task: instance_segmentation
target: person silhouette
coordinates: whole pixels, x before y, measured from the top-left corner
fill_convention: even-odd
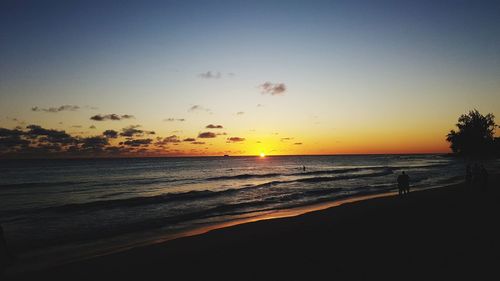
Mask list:
[[[402,173],[403,177],[404,187],[404,193],[407,194],[410,192],[410,179],[408,175],[403,171]]]
[[[402,174],[397,177],[398,188],[398,192],[399,196],[402,196],[404,193],[404,177],[403,177],[405,173],[403,170]]]
[[[409,177],[403,170],[402,173],[398,176],[397,180],[398,186],[398,191],[400,196],[405,194],[409,193]]]

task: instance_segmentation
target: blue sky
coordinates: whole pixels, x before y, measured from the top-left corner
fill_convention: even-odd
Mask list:
[[[459,114],[473,108],[498,114],[500,110],[500,2],[484,1],[1,1],[0,10],[0,127],[14,127],[13,118],[55,129],[70,131],[72,126],[88,127],[94,124],[88,117],[95,114],[130,114],[135,116],[134,123],[115,122],[97,128],[118,130],[127,125],[141,125],[166,136],[177,130],[191,136],[198,134],[206,122],[223,123],[235,135],[254,141],[264,139],[277,146],[268,135],[275,131],[302,140],[301,148],[283,148],[282,153],[368,152],[377,150],[354,141],[355,147],[340,145],[374,134],[381,152],[391,146],[383,142],[397,132],[402,151],[442,150],[446,145],[442,137],[451,128]],[[77,104],[82,110],[52,114],[31,111],[32,106],[47,108]],[[275,96],[261,93],[259,86],[266,82],[286,84],[286,92]],[[185,118],[182,124],[164,123],[164,118]],[[194,105],[207,109],[200,112],[188,111]],[[257,153],[260,148],[249,146],[245,153]],[[86,130],[78,133],[89,136],[100,132]],[[212,145],[223,151],[225,141]],[[208,72],[212,74],[211,79],[200,75]],[[418,147],[418,142],[425,142],[427,146]]]

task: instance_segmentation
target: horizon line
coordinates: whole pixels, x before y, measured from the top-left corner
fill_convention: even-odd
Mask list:
[[[54,157],[50,158],[46,157],[8,157],[6,158],[0,157],[0,161],[3,160],[77,160],[110,159],[135,159],[158,158],[225,158],[229,157],[233,158],[238,157],[251,157],[262,158],[257,154],[247,155],[179,155],[165,156],[167,155],[153,156],[106,156],[98,157],[100,156],[80,157]],[[455,155],[451,152],[423,152],[413,153],[349,153],[327,154],[281,154],[265,155],[265,158],[272,157],[296,157],[319,156],[366,156],[389,155]]]

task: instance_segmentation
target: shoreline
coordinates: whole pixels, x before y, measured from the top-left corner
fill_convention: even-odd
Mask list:
[[[143,237],[145,233],[133,233],[111,238],[101,241],[87,243],[80,245],[85,253],[74,256],[67,257],[59,260],[52,260],[34,263],[16,265],[7,269],[7,276],[16,276],[23,273],[44,270],[69,264],[110,255],[117,254],[138,248],[157,245],[178,239],[205,234],[211,231],[228,228],[244,224],[267,220],[278,220],[284,218],[299,216],[308,213],[320,211],[355,202],[397,195],[396,191],[388,191],[390,192],[377,193],[366,195],[360,195],[348,196],[344,198],[329,200],[312,204],[306,204],[290,208],[286,208],[267,211],[259,211],[252,213],[247,213],[242,216],[232,216],[227,220],[211,223],[204,223],[197,227],[184,229],[167,233],[153,235],[153,238],[139,238],[138,241],[111,246],[109,240],[113,241],[118,239],[127,240],[132,236],[139,236]],[[60,254],[66,249],[75,250],[79,247],[65,246],[66,247],[43,249],[35,251],[29,256],[27,260],[32,260],[38,258],[33,253],[47,251],[53,253],[52,256]],[[104,245],[98,250],[84,250],[90,244],[94,246],[100,244]],[[429,189],[445,187],[447,185],[423,188],[419,188],[416,192]]]
[[[233,232],[237,229],[242,228],[254,227],[261,224],[272,225],[282,225],[286,223],[290,220],[301,220],[305,217],[321,216],[325,213],[336,212],[337,209],[353,209],[353,206],[362,205],[370,205],[370,202],[385,201],[399,201],[394,191],[389,193],[377,194],[365,196],[347,198],[337,201],[325,202],[317,204],[290,209],[274,211],[270,213],[249,218],[210,225],[166,238],[157,240],[155,242],[137,246],[122,250],[68,263],[62,264],[58,266],[21,274],[9,275],[9,277],[23,278],[23,276],[29,276],[38,272],[54,277],[50,272],[64,272],[68,270],[72,271],[84,264],[92,264],[101,263],[104,259],[107,263],[114,264],[113,259],[130,259],[134,260],[137,252],[152,251],[156,249],[168,248],[180,243],[183,244],[187,240],[209,240],[209,237],[220,235],[225,232]],[[415,197],[427,192],[442,192],[442,190],[460,189],[463,184],[447,184],[440,187],[431,187],[413,191],[410,196]],[[146,253],[143,258],[151,256]],[[205,242],[209,244],[212,242]]]
[[[299,205],[295,207],[261,211],[239,215],[223,215],[219,217],[229,217],[225,220],[210,223],[210,222],[200,224],[200,226],[192,228],[187,228],[176,231],[158,234],[148,235],[144,233],[137,233],[127,234],[99,241],[86,243],[78,246],[68,246],[38,250],[39,252],[46,251],[51,252],[51,257],[58,255],[64,255],[65,251],[75,251],[81,250],[80,254],[57,259],[52,259],[13,266],[6,271],[9,276],[15,276],[28,272],[39,271],[96,258],[125,252],[136,248],[152,246],[191,236],[203,235],[212,231],[265,220],[277,220],[325,210],[347,204],[373,199],[394,196],[398,195],[397,191],[385,191],[387,192],[355,195],[342,197],[309,204]],[[419,187],[411,192],[421,192],[429,189],[444,188],[461,183],[454,181],[426,187]],[[35,260],[39,257],[33,254],[38,251],[35,251],[30,255],[28,255],[28,260]],[[130,240],[134,242],[115,242],[117,241]],[[91,244],[91,249],[86,248]],[[129,239],[134,236],[136,239]],[[97,248],[96,245],[102,245]]]

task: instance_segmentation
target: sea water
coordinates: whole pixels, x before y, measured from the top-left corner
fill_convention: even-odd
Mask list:
[[[21,257],[41,258],[46,253],[61,249],[74,253],[76,248],[82,253],[94,247],[106,248],[112,250],[132,244],[139,237],[145,239],[194,228],[209,223],[228,221],[246,216],[356,196],[389,192],[397,189],[396,176],[403,171],[409,174],[412,190],[446,184],[463,179],[464,165],[462,161],[440,155],[352,155],[348,156],[301,156],[148,158],[111,159],[29,160],[0,160],[0,220],[12,251]],[[57,255],[64,256],[64,250],[59,250]]]

